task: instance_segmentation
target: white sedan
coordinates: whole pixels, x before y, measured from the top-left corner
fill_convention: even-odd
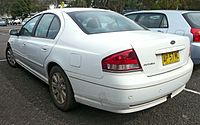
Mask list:
[[[19,31],[15,30],[10,31],[11,36],[7,44],[6,55],[8,64],[13,67],[20,65],[38,77],[49,85],[50,94],[55,105],[63,111],[67,111],[76,105],[77,102],[108,111],[119,113],[129,113],[149,108],[159,104],[176,95],[182,91],[185,87],[192,74],[193,64],[190,58],[190,43],[187,37],[159,33],[147,31],[129,19],[117,13],[107,10],[87,8],[69,8],[63,9],[48,10],[40,13],[31,18]]]

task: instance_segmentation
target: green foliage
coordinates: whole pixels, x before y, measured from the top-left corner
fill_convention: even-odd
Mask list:
[[[92,0],[85,0],[87,8],[88,7],[92,6],[91,5]]]
[[[14,0],[10,0],[9,2],[6,0],[0,0],[0,15],[2,15],[6,13],[9,13],[11,7]]]
[[[87,6],[88,2],[87,4],[85,0],[72,0],[70,4],[72,8],[73,7],[87,7]]]
[[[30,14],[31,10],[30,0],[16,0],[12,5],[10,9],[10,13],[13,18],[20,17],[24,18],[28,16]]]
[[[191,10],[199,10],[200,8],[200,0],[68,0],[69,4],[68,6],[73,7],[94,7],[110,9],[118,12],[122,12],[122,10],[127,9],[139,10],[162,9],[172,9]],[[47,9],[51,3],[52,4],[57,5],[58,3],[59,5],[62,0],[0,0],[0,15],[6,14],[4,13],[11,14],[13,18],[17,17],[21,17],[24,18],[30,14],[32,12],[39,12]]]
[[[25,18],[32,12],[36,12],[39,11],[44,10],[44,6],[37,0],[0,0],[0,15],[2,15],[6,13],[6,14],[10,14],[11,15],[14,20],[16,17]],[[45,8],[46,10],[47,8],[47,7]]]
[[[125,7],[130,9],[134,9],[137,8],[139,4],[138,4],[137,0],[125,0]]]

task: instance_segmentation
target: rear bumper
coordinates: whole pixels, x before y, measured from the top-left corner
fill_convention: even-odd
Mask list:
[[[145,75],[141,74],[136,74],[128,76],[115,76],[116,79],[110,78],[108,81],[108,78],[104,78],[98,82],[100,83],[103,82],[115,84],[117,86],[110,87],[102,85],[97,84],[79,79],[78,78],[70,77],[75,94],[76,101],[90,106],[109,111],[119,113],[128,113],[138,111],[152,107],[161,103],[167,100],[167,97],[173,97],[179,93],[184,89],[186,84],[190,78],[192,73],[193,64],[190,58],[188,62],[185,66],[178,69],[163,74],[150,77],[146,77]]]
[[[200,43],[194,42],[191,44],[191,56],[192,60],[194,63],[195,64],[200,64]]]
[[[139,104],[134,104],[128,103],[119,105],[107,103],[103,103],[102,109],[113,112],[118,113],[128,113],[135,112],[150,108],[157,105],[162,103],[166,101],[167,101],[168,98],[172,98],[181,92],[185,87],[185,85],[184,85],[179,88],[175,90],[168,90],[168,92],[164,94],[165,93],[160,93],[160,90],[164,88],[164,86],[158,86],[155,88],[147,88],[142,91],[144,92],[140,91],[140,93],[141,95],[139,96],[135,95],[135,100],[133,96],[130,96],[136,101],[134,102]],[[142,97],[148,94],[152,95],[148,97],[151,97],[147,100],[144,98]],[[136,90],[134,91],[128,93],[135,93],[139,92],[139,91]],[[141,99],[136,99],[136,98],[140,98]],[[159,89],[156,89],[157,88]],[[155,93],[156,92],[158,93]],[[156,99],[153,99],[154,98]]]

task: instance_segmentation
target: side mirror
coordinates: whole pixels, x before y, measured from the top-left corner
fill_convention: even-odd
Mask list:
[[[19,35],[19,31],[16,29],[11,29],[9,32],[10,35],[13,35],[18,36]]]

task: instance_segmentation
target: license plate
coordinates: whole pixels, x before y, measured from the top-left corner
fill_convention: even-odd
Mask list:
[[[176,52],[171,52],[162,54],[162,62],[163,66],[166,65],[178,62],[180,61],[180,58],[179,51],[174,51]]]

